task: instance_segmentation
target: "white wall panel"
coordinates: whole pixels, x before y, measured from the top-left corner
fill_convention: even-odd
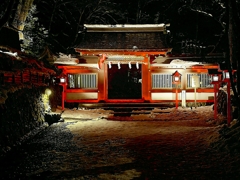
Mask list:
[[[151,93],[151,99],[154,100],[175,100],[176,98],[176,94],[174,93]],[[209,100],[209,97],[213,97],[214,95],[214,93],[196,93],[196,99],[199,100]],[[194,92],[192,93],[186,93],[186,100],[194,100],[195,98],[195,94]],[[182,100],[182,94],[180,91],[178,94],[178,100]]]
[[[98,99],[98,93],[92,92],[89,92],[85,93],[67,93],[66,95],[66,99],[69,100],[74,100],[89,99]]]
[[[175,100],[176,98],[176,94],[174,93],[151,93],[151,99],[154,100]],[[178,93],[178,100],[181,100],[180,94],[182,93]]]
[[[208,100],[211,95],[211,97],[214,96],[214,93],[196,93],[196,99],[199,100]],[[195,93],[194,92],[192,93],[188,93],[190,92],[186,93],[186,99],[189,100],[194,100],[195,98]]]

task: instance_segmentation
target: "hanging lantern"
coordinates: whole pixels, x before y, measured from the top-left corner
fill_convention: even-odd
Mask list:
[[[108,62],[109,68],[110,70],[111,68],[111,62]]]
[[[118,62],[118,69],[121,69],[120,62]]]
[[[173,77],[172,82],[174,84],[180,84],[181,82],[181,75],[177,70],[176,72],[172,74],[172,79]]]
[[[131,62],[127,63],[129,64],[129,69],[131,69]]]
[[[139,64],[140,63],[136,62],[136,68],[139,69]]]

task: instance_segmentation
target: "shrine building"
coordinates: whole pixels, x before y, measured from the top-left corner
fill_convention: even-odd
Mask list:
[[[63,107],[65,102],[88,103],[175,103],[177,99],[180,104],[185,107],[187,102],[213,102],[214,90],[212,82],[212,78],[208,73],[208,69],[218,69],[218,64],[214,63],[205,63],[198,57],[197,59],[187,54],[181,54],[176,56],[172,54],[172,49],[168,44],[166,39],[168,35],[167,24],[157,24],[99,25],[95,25],[85,24],[80,44],[75,49],[77,56],[61,54],[54,63],[58,68],[62,70],[61,78],[64,78],[61,84],[63,87]]]

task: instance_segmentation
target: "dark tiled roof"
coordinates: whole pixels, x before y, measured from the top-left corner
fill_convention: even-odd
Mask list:
[[[161,32],[86,32],[86,33],[82,35],[82,39],[80,43],[76,48],[81,49],[161,49],[166,48],[168,47],[166,41],[165,43],[166,35]]]

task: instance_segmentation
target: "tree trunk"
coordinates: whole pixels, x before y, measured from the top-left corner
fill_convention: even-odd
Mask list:
[[[230,76],[232,89],[234,94],[235,102],[237,103],[238,113],[240,115],[239,96],[239,82],[237,85],[237,90],[234,81],[232,72],[234,68],[237,71],[239,75],[239,70],[238,62],[236,58],[236,49],[237,43],[235,43],[234,39],[235,35],[237,35],[235,30],[236,26],[234,23],[234,20],[237,16],[238,15],[234,13],[234,9],[237,7],[232,5],[236,5],[235,1],[233,0],[228,0],[227,8],[228,20],[227,33],[228,31],[228,45],[229,47],[228,51],[228,55],[227,59],[229,60],[228,65],[228,69]],[[240,118],[238,115],[238,120],[240,120]],[[238,75],[237,77],[239,77]],[[238,83],[238,80],[237,81]]]
[[[234,28],[235,26],[233,33],[234,33],[234,37],[235,41],[233,42],[234,44],[234,58],[236,63],[237,69],[237,91],[238,89],[237,99],[236,99],[238,103],[238,120],[240,120],[240,59],[240,54],[239,50],[240,46],[239,38],[240,38],[239,34],[240,26],[240,14],[237,8],[238,6],[238,2],[237,4],[236,0],[232,0],[232,7],[236,7],[234,8],[232,8],[233,20],[234,23],[235,21]]]
[[[19,0],[19,2],[11,25],[15,28],[21,31],[24,29],[24,24],[27,17],[28,13],[32,6],[34,0]]]

